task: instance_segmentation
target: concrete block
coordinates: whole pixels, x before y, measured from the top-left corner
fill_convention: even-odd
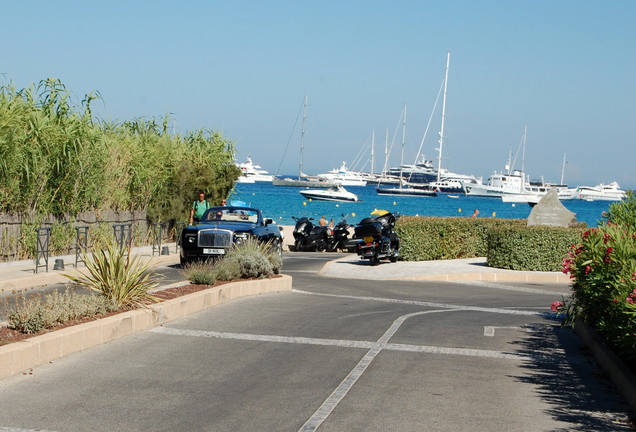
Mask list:
[[[62,355],[62,346],[61,339],[57,333],[58,332],[52,332],[32,338],[31,342],[39,346],[38,353],[39,364],[44,363],[60,358]]]

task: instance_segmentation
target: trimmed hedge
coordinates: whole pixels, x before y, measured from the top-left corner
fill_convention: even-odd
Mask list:
[[[531,271],[561,271],[563,267],[563,261],[572,245],[579,242],[583,228],[567,228],[543,226],[533,226],[520,228],[516,227],[507,227],[499,226],[490,230],[487,237],[488,249],[486,257],[488,266],[505,269]]]
[[[396,231],[400,238],[400,259],[407,261],[414,261],[463,258],[486,256],[488,248],[487,241],[487,234],[492,227],[502,226],[522,227],[526,224],[526,220],[508,219],[462,218],[422,217],[409,217],[405,216],[397,220]]]
[[[584,228],[566,228],[537,226],[527,227],[527,220],[517,219],[417,217],[401,217],[396,225],[396,231],[400,237],[400,259],[407,261],[414,261],[485,257],[489,266],[506,269],[532,271],[560,271],[565,257],[571,245],[578,242]]]

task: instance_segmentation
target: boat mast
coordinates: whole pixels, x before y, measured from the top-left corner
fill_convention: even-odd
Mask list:
[[[404,156],[405,136],[406,121],[407,111],[407,106],[406,104],[404,105],[403,116],[402,132],[401,153],[401,158],[400,165],[402,166],[404,163]]]
[[[562,167],[560,182],[560,185],[564,185],[564,174],[566,163],[567,163],[566,158],[566,153],[564,152]]]
[[[445,73],[444,84],[441,122],[438,155],[438,164],[437,181],[440,182],[441,172],[441,167],[443,146],[445,119],[446,100],[447,94],[448,73],[449,69],[450,57],[450,52],[448,52]]]
[[[303,176],[302,172],[303,160],[304,141],[305,129],[305,125],[307,114],[307,95],[306,93],[304,98],[303,113],[303,117],[301,133],[300,151],[299,168],[299,172],[298,179],[301,179]]]
[[[374,144],[375,136],[375,132],[373,129],[372,133],[371,150],[371,174],[375,173],[374,172],[375,167],[374,164],[374,152],[375,142]]]

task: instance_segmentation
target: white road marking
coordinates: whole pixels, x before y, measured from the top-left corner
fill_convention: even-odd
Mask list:
[[[526,331],[526,332],[530,331],[530,329],[526,327],[518,326],[484,326],[484,336],[487,337],[494,337],[495,335],[496,329],[522,329]]]
[[[0,427],[0,432],[55,432],[53,431],[41,429],[26,429],[20,428],[4,427]]]
[[[404,304],[427,307],[431,307],[447,309],[493,313],[532,316],[540,316],[544,317],[550,314],[547,313],[519,310],[513,309],[480,307],[449,304],[408,300],[395,299],[372,297],[362,296],[340,295],[334,294],[318,293],[294,289],[291,292],[307,295],[351,299],[367,301],[372,301],[388,303]]]
[[[517,286],[491,282],[483,281],[451,281],[456,284],[470,285],[474,285],[491,288],[503,290],[521,292],[525,292],[537,294],[558,295],[565,295],[569,296],[569,294],[565,294],[561,291],[548,290],[535,288]]]
[[[168,327],[157,327],[148,331],[155,333],[176,336],[198,337],[218,339],[297,344],[307,345],[330,346],[341,348],[347,348],[372,349],[377,347],[380,342],[315,338],[252,334],[181,329]],[[516,360],[530,359],[527,355],[488,350],[442,347],[419,345],[384,343],[382,349],[393,351],[412,352],[482,357]],[[439,310],[415,313],[419,315],[426,313],[441,312],[450,312],[447,310]]]

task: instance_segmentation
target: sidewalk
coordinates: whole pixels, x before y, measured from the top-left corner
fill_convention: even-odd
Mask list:
[[[7,295],[11,295],[17,292],[38,288],[48,285],[67,282],[69,280],[63,275],[66,273],[72,273],[85,269],[84,264],[80,262],[76,270],[74,266],[76,257],[72,255],[65,256],[49,257],[48,273],[44,267],[39,267],[37,274],[35,271],[35,260],[26,260],[0,263],[0,297]],[[137,247],[132,249],[133,254],[138,255],[142,261],[150,261],[151,266],[170,265],[179,263],[179,255],[175,251],[175,243],[161,245],[169,248],[170,255],[160,255],[160,251],[155,250],[153,255],[153,250],[152,246]],[[56,259],[61,259],[64,263],[64,270],[53,270]],[[44,264],[43,259],[40,264]]]

